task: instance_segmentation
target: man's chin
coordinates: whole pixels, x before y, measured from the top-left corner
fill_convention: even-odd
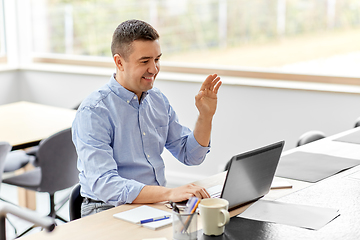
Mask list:
[[[153,88],[153,84],[151,85],[150,85],[144,88],[144,92],[151,90]]]

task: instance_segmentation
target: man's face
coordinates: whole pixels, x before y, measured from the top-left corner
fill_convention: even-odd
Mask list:
[[[158,40],[152,41],[144,41],[136,40],[131,44],[132,51],[128,58],[126,62],[122,57],[121,59],[122,63],[122,67],[118,69],[119,76],[116,77],[117,81],[125,88],[130,91],[134,92],[140,100],[141,93],[150,90],[153,86],[156,77],[160,69],[160,62],[159,62],[161,55],[160,45]]]

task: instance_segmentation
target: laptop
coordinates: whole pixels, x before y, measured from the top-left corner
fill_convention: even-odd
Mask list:
[[[229,210],[234,209],[246,204],[257,200],[269,192],[284,145],[285,141],[281,141],[253,150],[249,151],[233,156],[230,161],[230,165],[223,186],[219,185],[206,189],[212,197],[218,197],[223,198],[229,201]]]

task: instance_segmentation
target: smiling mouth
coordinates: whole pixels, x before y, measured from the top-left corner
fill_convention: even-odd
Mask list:
[[[143,77],[145,80],[152,81],[154,80],[154,77]]]

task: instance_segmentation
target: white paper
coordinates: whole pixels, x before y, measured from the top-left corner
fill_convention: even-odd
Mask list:
[[[290,182],[283,180],[274,180],[271,185],[271,189],[279,189],[288,188],[292,188],[292,184]]]
[[[237,215],[237,217],[240,217],[254,220],[270,222],[294,226],[316,230],[317,230],[324,226],[335,218],[340,215],[337,209],[310,206],[304,205],[292,204],[274,201],[260,200],[253,204],[241,214]]]
[[[151,222],[143,224],[142,225],[142,226],[155,230],[158,228],[166,226],[172,224],[172,220],[171,213],[169,212],[154,208],[149,206],[143,205],[142,206],[126,211],[112,215],[116,218],[124,220],[135,224],[141,221],[142,220],[168,215],[170,216],[170,218],[164,220]]]
[[[360,171],[357,171],[357,172],[350,174],[348,177],[360,180]]]

